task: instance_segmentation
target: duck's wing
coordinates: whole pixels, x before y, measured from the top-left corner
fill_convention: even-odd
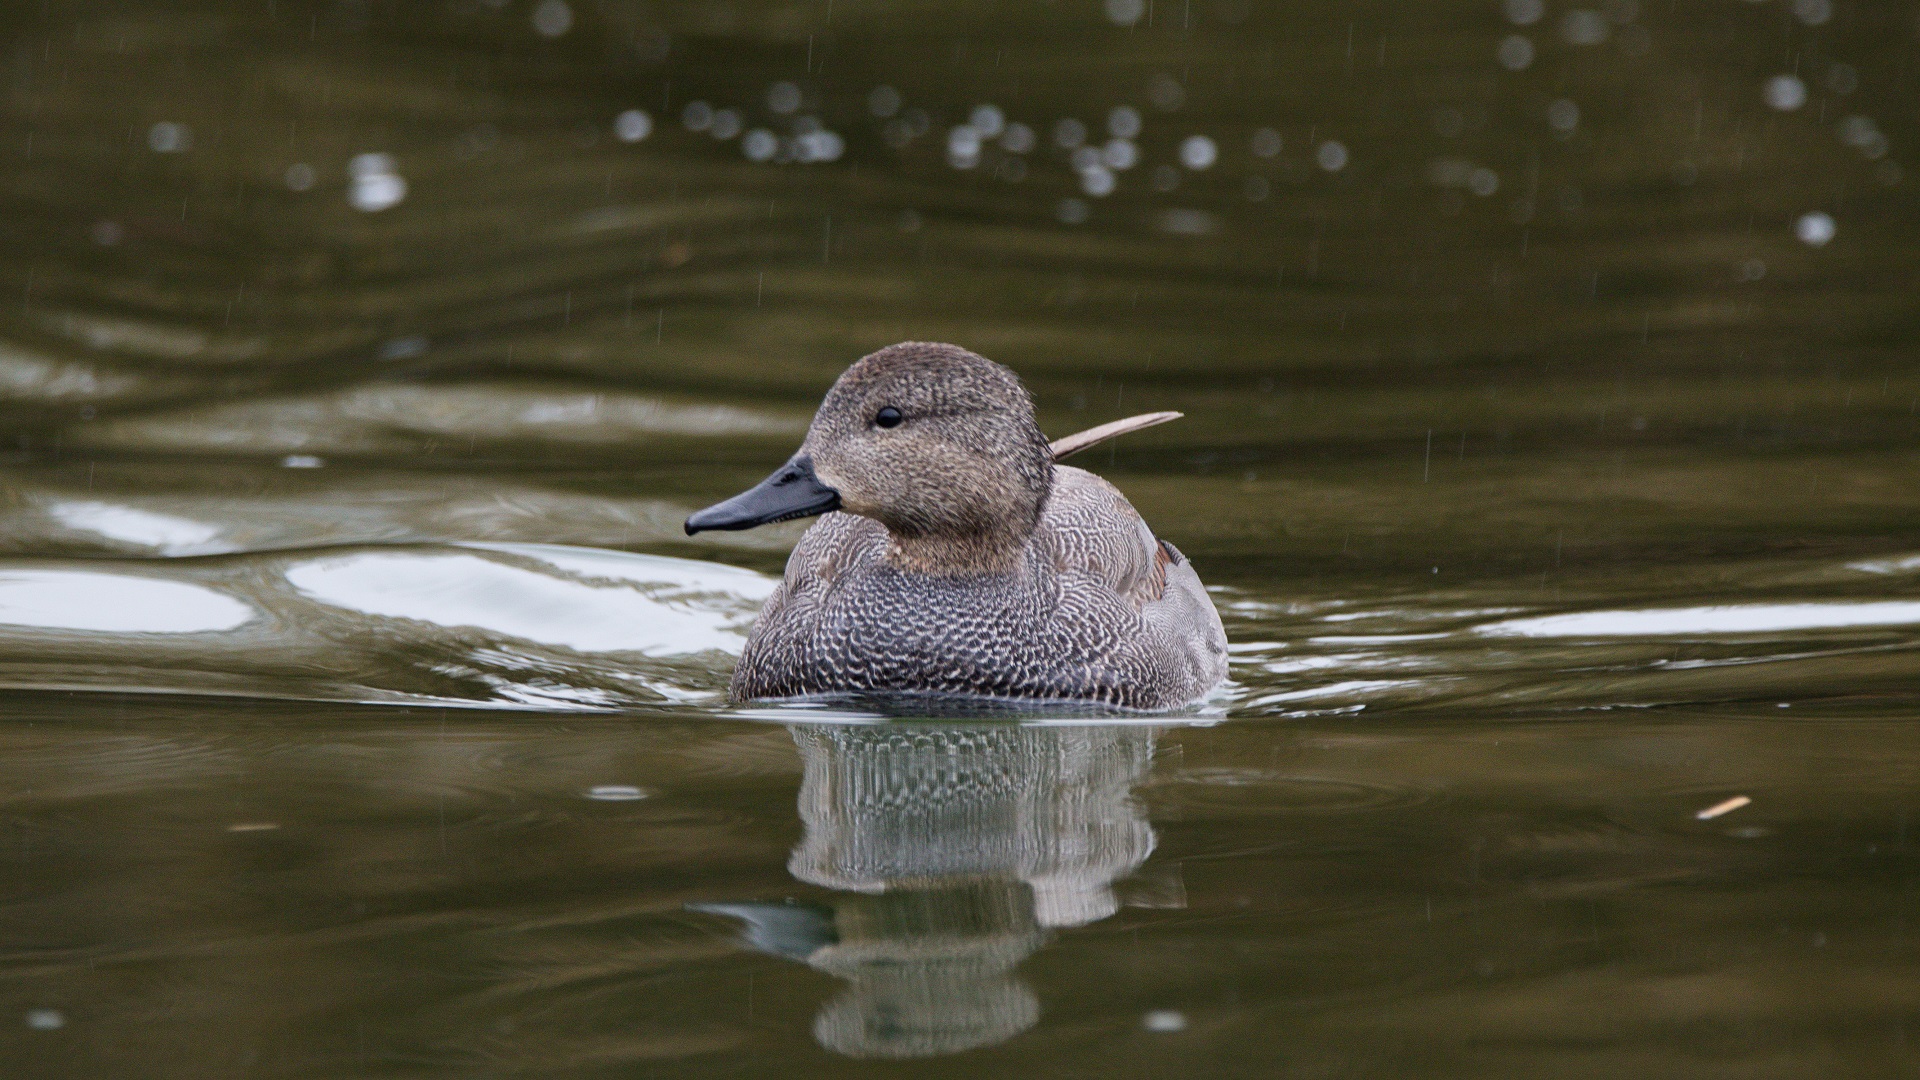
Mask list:
[[[1099,476],[1071,466],[1059,466],[1036,538],[1043,542],[1057,570],[1090,575],[1137,608],[1160,597],[1165,589],[1166,572],[1171,556],[1119,490]]]
[[[1130,417],[1114,421],[1053,441],[1050,446],[1054,460],[1059,461],[1113,438],[1181,418],[1185,414],[1175,411],[1163,411]]]
[[[1219,614],[1190,562],[1171,544],[1156,537],[1119,490],[1099,476],[1071,466],[1058,466],[1053,491],[1045,507],[1035,540],[1063,577],[1063,592],[1078,593],[1082,610],[1090,593],[1104,593],[1135,611],[1144,625],[1136,646],[1177,689],[1172,698],[1186,700],[1203,694],[1226,676],[1226,640]],[[1101,621],[1097,611],[1081,610],[1080,615],[1095,625]],[[1087,590],[1085,583],[1105,587]]]

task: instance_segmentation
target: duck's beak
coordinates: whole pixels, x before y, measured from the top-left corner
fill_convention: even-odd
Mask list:
[[[685,532],[690,535],[706,530],[740,530],[771,523],[821,514],[838,509],[841,495],[817,479],[810,457],[800,453],[755,487],[720,503],[694,513],[685,521]]]

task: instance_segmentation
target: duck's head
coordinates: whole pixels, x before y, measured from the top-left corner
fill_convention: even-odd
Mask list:
[[[962,572],[1005,567],[1033,531],[1052,485],[1053,455],[1036,422],[1030,396],[1012,371],[954,345],[909,342],[890,346],[859,360],[838,379],[819,408],[800,451],[765,481],[750,490],[689,517],[687,533],[711,529],[738,529],[836,510],[867,516],[886,525],[894,541],[890,559],[919,570]]]

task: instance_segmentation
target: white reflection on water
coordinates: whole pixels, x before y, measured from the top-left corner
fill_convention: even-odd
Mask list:
[[[477,628],[528,641],[589,652],[632,652],[650,656],[687,655],[710,650],[738,653],[744,637],[727,614],[668,595],[636,589],[634,583],[662,584],[652,572],[659,563],[667,585],[700,593],[735,593],[743,575],[758,583],[765,580],[749,572],[674,559],[548,548],[540,545],[490,545],[490,550],[525,553],[560,568],[619,583],[601,584],[549,575],[472,555],[365,552],[320,559],[289,568],[285,577],[300,594],[318,602],[367,614],[414,620],[440,626]]]
[[[1920,602],[1884,601],[1733,605],[1688,608],[1585,612],[1504,621],[1476,628],[1475,633],[1496,636],[1553,637],[1666,635],[1689,634],[1735,634],[1877,626],[1920,624]]]
[[[711,562],[554,544],[508,543],[474,543],[460,545],[475,549],[496,551],[532,559],[571,573],[655,587],[674,587],[692,592],[725,594],[760,603],[770,596],[777,582],[752,570]]]
[[[218,591],[199,585],[138,576],[52,569],[0,571],[0,624],[48,629],[98,632],[183,634],[229,631],[250,622],[256,613],[250,606]]]
[[[166,555],[205,554],[232,550],[230,546],[216,543],[221,531],[217,526],[187,518],[98,501],[58,502],[47,507],[47,513],[68,529],[93,533],[120,542],[149,548]]]

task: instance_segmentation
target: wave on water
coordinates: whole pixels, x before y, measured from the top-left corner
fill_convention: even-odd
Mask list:
[[[598,709],[719,701],[753,616],[775,582],[750,570],[694,560],[541,544],[480,544],[344,547],[175,559],[16,559],[0,562],[0,685],[14,688],[193,693],[344,701],[554,709]]]

